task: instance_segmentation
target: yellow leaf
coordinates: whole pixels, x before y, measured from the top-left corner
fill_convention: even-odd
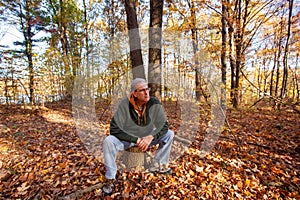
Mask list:
[[[195,175],[194,171],[190,170],[189,169],[189,173],[192,177],[193,176]]]
[[[251,197],[251,193],[247,190],[246,191],[245,189],[244,194],[249,197],[250,195]]]
[[[249,179],[246,179],[246,183],[245,181],[246,186],[249,186],[251,182]]]
[[[5,152],[9,149],[8,148],[7,146],[3,146],[0,148],[0,152]]]
[[[49,169],[44,169],[46,170],[42,170],[42,172],[43,174],[47,174],[49,171]]]
[[[208,188],[207,193],[208,193],[211,198],[213,194],[212,193],[212,189],[210,188]]]
[[[221,182],[225,182],[226,180],[223,176],[218,180]]]
[[[105,176],[104,176],[101,174],[100,174],[98,179],[100,182],[104,182],[105,180]]]

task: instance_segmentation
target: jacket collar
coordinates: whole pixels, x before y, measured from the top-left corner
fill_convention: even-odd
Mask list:
[[[136,102],[135,97],[131,94],[129,98],[129,102],[133,105],[135,111],[137,112],[138,116],[138,122],[140,126],[140,118],[143,116],[146,124],[146,117],[145,112],[146,108],[146,104],[145,104],[141,107],[138,106]]]

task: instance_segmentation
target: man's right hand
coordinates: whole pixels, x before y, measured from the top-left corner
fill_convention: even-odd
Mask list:
[[[153,136],[151,135],[149,136],[147,136],[143,138],[138,138],[137,143],[138,147],[143,151],[146,151],[151,143],[153,139]]]

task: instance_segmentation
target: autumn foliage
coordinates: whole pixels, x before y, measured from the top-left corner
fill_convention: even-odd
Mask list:
[[[0,199],[145,199],[300,199],[300,182],[299,175],[300,171],[299,136],[300,130],[299,115],[292,110],[276,111],[268,108],[247,110],[227,111],[227,124],[212,152],[203,158],[199,154],[201,143],[205,135],[205,125],[196,133],[198,138],[181,157],[171,163],[173,174],[169,176],[146,173],[142,171],[118,172],[116,189],[112,196],[103,197],[101,187],[105,180],[105,169],[102,163],[92,156],[88,154],[76,132],[71,109],[71,102],[61,102],[57,103],[47,104],[45,108],[36,109],[13,106],[9,107],[1,106],[0,125]],[[174,110],[166,108],[171,127],[176,130],[177,117]],[[101,115],[100,123],[107,126],[111,112]],[[103,113],[103,108],[99,107],[97,113]]]

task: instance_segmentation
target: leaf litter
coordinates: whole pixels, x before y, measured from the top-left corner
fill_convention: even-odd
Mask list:
[[[191,130],[192,134],[197,134],[197,138],[182,156],[171,163],[172,175],[161,175],[145,173],[142,171],[118,172],[115,192],[110,196],[104,197],[100,186],[105,182],[105,169],[103,164],[93,156],[88,154],[78,135],[72,117],[71,102],[51,103],[42,109],[25,109],[19,106],[1,107],[0,128],[0,199],[67,199],[73,194],[75,199],[300,199],[300,171],[299,138],[300,128],[299,115],[291,111],[277,111],[269,109],[261,110],[228,110],[227,119],[231,129],[225,127],[217,143],[211,153],[202,158],[199,154],[199,150],[205,135],[205,123],[199,123],[202,125],[196,133]],[[166,108],[171,128],[176,132],[180,120],[174,107],[170,106]],[[99,124],[109,130],[109,120],[112,113],[104,112],[105,108],[98,107],[98,112],[102,115]],[[203,112],[202,121],[206,120],[207,114]]]

